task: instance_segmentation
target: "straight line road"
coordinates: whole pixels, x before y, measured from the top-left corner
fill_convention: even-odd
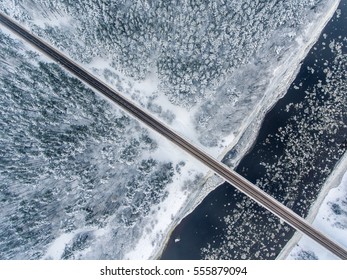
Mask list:
[[[146,125],[162,135],[200,161],[239,190],[293,227],[311,238],[342,259],[347,259],[347,250],[314,228],[304,219],[267,194],[249,181],[196,146],[155,118],[150,115],[131,101],[124,97],[118,92],[114,90],[60,52],[45,42],[22,27],[7,16],[0,12],[0,22],[11,31],[15,33],[56,62],[57,62],[75,76],[103,95],[139,120]]]

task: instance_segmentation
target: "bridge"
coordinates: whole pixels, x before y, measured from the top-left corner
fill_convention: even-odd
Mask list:
[[[44,54],[52,59],[78,78],[95,90],[133,116],[150,128],[167,138],[173,143],[197,159],[208,167],[215,173],[248,196],[294,228],[316,241],[341,259],[347,259],[347,250],[310,225],[307,221],[282,204],[237,173],[208,154],[200,148],[194,145],[186,139],[160,121],[149,114],[130,100],[126,98],[120,93],[110,87],[59,51],[38,37],[34,35],[7,16],[0,12],[0,23],[14,33],[32,45]]]

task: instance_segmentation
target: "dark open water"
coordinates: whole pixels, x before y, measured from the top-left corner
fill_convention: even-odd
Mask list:
[[[282,225],[276,217],[256,204],[252,202],[228,183],[225,183],[208,195],[201,204],[176,227],[162,255],[161,259],[197,259],[206,258],[229,259],[275,259],[295,231],[290,227]],[[308,116],[302,113],[306,108],[311,106],[304,91],[312,91],[312,86],[326,79],[323,69],[327,67],[325,60],[330,61],[334,60],[335,56],[327,45],[333,40],[342,41],[347,34],[346,1],[342,1],[339,8],[341,12],[340,16],[335,15],[325,28],[320,38],[303,62],[300,72],[285,96],[278,102],[266,116],[254,145],[250,152],[245,156],[235,170],[254,183],[275,175],[268,173],[267,169],[260,163],[276,164],[279,158],[286,153],[286,139],[281,141],[274,136],[280,128],[291,127],[290,136],[297,135],[300,140],[300,128],[293,124],[293,116],[299,124],[301,119]],[[324,149],[324,145],[329,145],[331,137],[329,133],[321,136],[326,138],[327,143],[321,141],[309,167],[302,166],[297,170],[288,171],[285,166],[278,165],[282,170],[284,174],[301,173],[306,175],[293,177],[291,181],[282,180],[280,184],[259,184],[262,188],[302,216],[306,216],[310,205],[315,199],[327,176],[327,172],[320,172],[320,168],[333,169],[338,159],[346,149],[347,144],[346,140],[347,132],[346,128],[342,128],[333,136],[337,148]],[[329,98],[328,94],[315,99],[317,104],[324,105]],[[297,104],[304,104],[304,107],[294,110],[285,110],[290,103]],[[302,172],[299,170],[309,169],[314,165],[313,172]],[[308,131],[307,138],[318,131]],[[319,119],[309,119],[309,122],[319,122]],[[307,67],[311,67],[315,69],[313,74]],[[333,152],[336,157],[331,160]],[[342,51],[346,53],[345,46]],[[343,121],[347,124],[345,117]]]

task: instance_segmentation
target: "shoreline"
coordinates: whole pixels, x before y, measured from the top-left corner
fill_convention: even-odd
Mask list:
[[[333,171],[326,180],[315,202],[311,207],[306,219],[309,223],[313,224],[314,221],[317,216],[320,209],[324,200],[332,189],[337,188],[340,184],[345,173],[347,173],[347,151],[336,165]],[[292,238],[291,238],[287,244],[282,250],[276,259],[282,260],[287,258],[293,249],[301,239],[303,235],[301,232],[296,231]]]

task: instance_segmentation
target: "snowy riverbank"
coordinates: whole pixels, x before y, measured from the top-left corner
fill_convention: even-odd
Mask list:
[[[347,209],[346,205],[347,197],[347,153],[346,153],[327,180],[321,191],[319,196],[310,211],[307,220],[315,226],[319,230],[338,243],[347,248]],[[278,259],[305,259],[309,258],[320,259],[337,259],[337,257],[325,249],[309,238],[297,232],[286,246],[278,257]]]

